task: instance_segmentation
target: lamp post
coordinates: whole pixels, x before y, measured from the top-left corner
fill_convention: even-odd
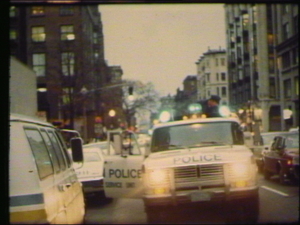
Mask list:
[[[84,136],[84,140],[87,140],[87,122],[86,107],[86,101],[85,96],[88,92],[88,90],[84,87],[86,86],[83,86],[80,92],[84,97],[83,106],[83,120]]]

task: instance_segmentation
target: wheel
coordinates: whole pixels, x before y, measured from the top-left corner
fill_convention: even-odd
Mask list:
[[[263,171],[264,179],[269,180],[272,175],[272,173],[267,170],[265,166],[264,165]]]
[[[283,170],[281,166],[279,173],[279,180],[280,184],[285,185],[286,183],[286,174]]]

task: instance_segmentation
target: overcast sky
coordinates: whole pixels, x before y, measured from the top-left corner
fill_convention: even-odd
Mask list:
[[[210,48],[211,49],[225,48],[225,14],[223,4],[127,4],[123,5],[99,5],[103,26],[105,57],[109,66],[116,65],[120,65],[123,70],[123,79],[132,79],[142,81],[143,83],[152,82],[161,96],[176,94],[177,88],[183,89],[182,83],[186,76],[198,74],[195,62]]]

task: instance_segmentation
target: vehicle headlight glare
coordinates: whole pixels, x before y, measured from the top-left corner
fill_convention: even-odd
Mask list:
[[[231,164],[230,167],[230,174],[232,179],[240,178],[241,177],[248,177],[249,175],[249,166],[245,163],[234,163],[236,164]]]
[[[160,185],[165,184],[169,182],[169,175],[168,170],[150,170],[148,171],[149,175],[148,173],[149,183],[152,185]]]

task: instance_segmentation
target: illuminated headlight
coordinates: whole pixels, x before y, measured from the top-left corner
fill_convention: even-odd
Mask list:
[[[158,194],[165,194],[170,193],[170,170],[166,169],[151,169],[146,171],[146,175],[147,181],[146,179],[146,184],[148,184],[146,190],[146,194],[151,194],[149,195]]]
[[[152,170],[148,170],[147,173],[147,180],[150,186],[159,186],[169,184],[170,178],[170,171],[165,169],[156,169]]]
[[[254,185],[254,180],[253,178],[251,179],[250,165],[248,163],[244,162],[245,163],[234,163],[229,165],[230,182],[230,186],[232,187],[236,187],[236,188],[249,186]]]

